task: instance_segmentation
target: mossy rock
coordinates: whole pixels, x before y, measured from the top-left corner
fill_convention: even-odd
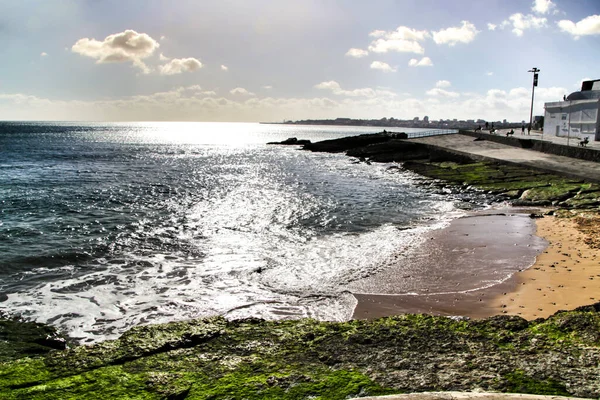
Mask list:
[[[529,322],[517,316],[499,316],[482,320],[471,320],[423,315],[405,315],[378,319],[373,321],[321,322],[313,320],[267,321],[256,319],[233,321],[217,318],[133,328],[117,340],[0,364],[0,399],[138,398],[143,399],[306,398],[343,399],[349,397],[431,390],[518,390],[541,394],[556,393],[588,397],[599,397],[597,367],[600,363],[599,340],[600,318],[599,305],[557,314],[548,319]]]

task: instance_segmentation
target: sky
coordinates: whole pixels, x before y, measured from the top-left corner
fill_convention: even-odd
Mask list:
[[[0,0],[0,120],[178,121],[273,121],[336,118],[378,119],[385,118],[475,119],[520,121],[529,119],[533,67],[540,69],[539,84],[535,91],[534,115],[543,115],[543,102],[560,101],[564,95],[580,89],[581,80],[600,79],[600,0],[591,0],[219,0],[101,0]]]

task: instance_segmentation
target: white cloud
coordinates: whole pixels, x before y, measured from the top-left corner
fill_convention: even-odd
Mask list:
[[[254,96],[254,93],[249,91],[244,88],[240,87],[237,87],[231,90],[230,89],[230,93],[234,95],[249,96]]]
[[[386,31],[382,30],[376,30],[369,33],[369,36],[374,37],[381,37],[385,35],[386,33]]]
[[[497,27],[497,25],[495,24],[489,23],[487,24],[488,30],[490,30],[494,31]]]
[[[264,89],[269,90],[273,88],[271,85],[266,85],[261,87]]]
[[[395,97],[396,95],[394,92],[387,90],[367,88],[364,88],[349,90],[342,89],[339,83],[335,81],[326,81],[315,85],[315,88],[323,90],[330,90],[333,94],[342,96],[353,97],[364,97],[368,98],[383,97]]]
[[[550,10],[554,9],[556,6],[551,0],[534,0],[534,3],[531,9],[536,13],[542,14],[546,14],[550,12]]]
[[[201,62],[195,58],[184,58],[182,59],[173,59],[166,64],[159,67],[159,71],[161,75],[172,75],[179,74],[185,72],[190,72],[195,71],[199,69],[203,66]]]
[[[164,41],[166,38],[167,37],[163,35],[160,37],[160,41]]]
[[[451,82],[447,80],[440,80],[436,82],[436,86],[437,88],[441,88],[450,87],[451,86]]]
[[[458,43],[467,43],[472,42],[475,38],[475,36],[479,33],[473,24],[467,21],[462,21],[462,26],[458,27],[452,27],[435,32],[433,32],[433,39],[436,44],[447,44],[453,46]]]
[[[26,119],[62,120],[72,119],[87,120],[142,121],[146,120],[209,121],[272,121],[286,119],[308,119],[335,118],[341,115],[350,115],[356,118],[380,118],[385,115],[403,119],[411,118],[415,115],[429,115],[430,119],[446,118],[500,120],[519,121],[529,118],[529,109],[531,98],[530,87],[505,90],[493,89],[484,93],[463,93],[455,97],[436,91],[423,100],[404,95],[400,96],[386,96],[375,93],[372,97],[360,96],[336,98],[321,96],[306,98],[280,97],[247,97],[241,96],[231,99],[216,96],[210,91],[203,92],[198,85],[168,91],[108,100],[88,101],[48,99],[21,93],[0,93],[0,119]],[[536,89],[534,116],[543,114],[544,102],[561,100],[563,94],[570,93],[564,88],[540,88]],[[354,91],[344,91],[339,84],[326,86],[339,89],[341,93]]]
[[[161,53],[160,52],[159,59],[161,61],[167,61],[171,59],[171,58],[165,56]]]
[[[419,54],[423,54],[424,50],[419,41],[422,41],[429,37],[429,33],[426,31],[419,31],[405,26],[401,26],[393,31],[383,31],[379,30],[371,32],[370,36],[379,38],[371,43],[368,48],[371,51],[377,53],[386,53],[391,51],[402,52],[406,52]]]
[[[439,88],[434,88],[427,91],[426,94],[430,96],[440,97],[449,98],[456,98],[460,96],[460,94],[459,93],[447,91]]]
[[[581,36],[592,35],[596,35],[600,34],[600,15],[592,15],[583,19],[576,23],[569,20],[560,20],[557,24],[562,31],[571,34],[576,40]]]
[[[44,57],[48,56],[48,53],[44,52],[43,51],[40,55],[40,57]]]
[[[518,36],[522,36],[525,30],[532,29],[539,29],[543,27],[547,26],[547,19],[542,17],[538,17],[528,14],[529,15],[524,15],[520,13],[517,13],[510,16],[508,20],[503,21],[502,26],[503,27],[512,25],[513,29],[512,30],[513,33]]]
[[[373,61],[370,66],[371,69],[375,69],[380,70],[386,72],[396,72],[397,69],[392,67],[388,64],[384,62],[378,61]]]
[[[123,32],[114,34],[108,36],[102,41],[86,38],[79,39],[71,48],[72,51],[81,55],[96,59],[96,63],[131,62],[145,73],[150,71],[142,60],[152,55],[156,49],[160,46],[158,42],[145,33],[139,33],[133,30],[127,30]]]
[[[366,56],[369,54],[368,51],[361,49],[356,48],[352,48],[348,50],[345,55],[348,56],[356,58],[361,58]]]
[[[221,70],[226,71],[228,71],[228,67],[224,65],[222,65],[220,66]]]
[[[486,72],[487,77],[488,76],[491,76],[495,73],[491,72]]]
[[[413,59],[410,60],[408,64],[409,66],[414,67],[429,66],[433,66],[433,64],[430,58],[428,57],[423,57],[421,60]]]
[[[424,49],[418,42],[401,39],[388,40],[380,38],[373,42],[369,45],[369,50],[376,53],[386,53],[391,51],[400,52],[406,52],[420,54],[424,54]]]

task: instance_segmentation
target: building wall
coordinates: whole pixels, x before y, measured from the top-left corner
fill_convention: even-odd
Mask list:
[[[581,101],[567,101],[551,103],[546,103],[545,117],[544,122],[544,133],[555,136],[565,137],[582,138],[587,136],[591,140],[600,140],[599,100],[583,100]]]

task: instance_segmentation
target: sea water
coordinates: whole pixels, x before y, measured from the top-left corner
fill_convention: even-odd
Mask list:
[[[230,318],[256,317],[274,319],[310,317],[326,320],[348,320],[357,301],[347,289],[351,283],[376,273],[392,259],[418,245],[426,232],[440,227],[461,214],[466,200],[476,207],[484,205],[485,197],[465,199],[416,183],[419,177],[388,164],[361,164],[342,154],[312,153],[295,146],[272,146],[265,143],[295,137],[314,141],[379,131],[383,128],[217,123],[90,123],[0,122],[0,311],[55,325],[83,343],[115,338],[134,325],[220,315]]]

